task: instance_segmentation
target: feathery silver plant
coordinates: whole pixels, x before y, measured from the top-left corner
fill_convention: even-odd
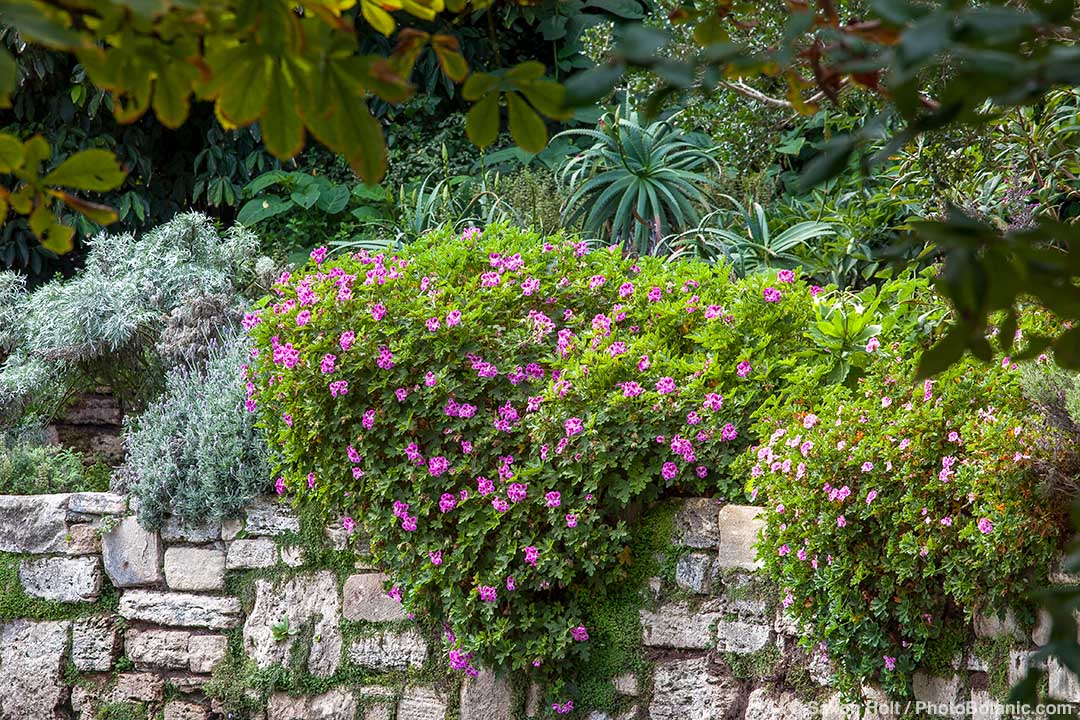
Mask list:
[[[139,499],[139,521],[147,526],[156,527],[170,514],[190,526],[234,515],[250,500],[271,488],[268,449],[261,430],[255,427],[254,416],[244,408],[243,368],[251,346],[246,335],[240,334],[226,339],[223,346],[211,348],[205,366],[178,366],[167,375],[165,393],[140,416],[125,420],[126,465],[122,474],[129,484],[127,489]]]
[[[70,393],[85,385],[105,380],[142,402],[157,395],[168,362],[155,350],[171,313],[190,297],[212,294],[235,298],[241,304],[243,290],[251,289],[266,267],[258,266],[258,238],[249,231],[235,227],[220,235],[210,220],[199,213],[186,213],[143,235],[101,233],[91,241],[85,268],[69,280],[51,282],[29,293],[23,281],[12,273],[0,273],[0,346],[10,356],[0,369],[0,423],[11,422],[30,409],[48,418],[61,408]]]

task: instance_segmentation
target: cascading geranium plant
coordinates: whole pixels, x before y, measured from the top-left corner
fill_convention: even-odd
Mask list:
[[[813,289],[790,270],[736,281],[725,267],[624,256],[618,248],[592,251],[582,242],[506,228],[435,233],[395,255],[362,252],[328,261],[324,249],[312,253],[313,266],[278,280],[267,308],[244,319],[258,346],[249,371],[249,409],[256,411],[281,459],[277,491],[369,532],[374,553],[393,579],[389,592],[415,614],[445,624],[449,666],[470,674],[482,665],[535,669],[554,689],[573,664],[556,661],[588,655],[589,635],[578,601],[593,588],[616,581],[626,552],[628,508],[670,494],[713,492],[739,498],[743,485],[727,470],[748,442],[749,417],[764,395],[782,385],[787,362],[805,342],[801,330],[813,314]],[[572,709],[572,698],[554,696],[556,713]]]
[[[764,505],[766,525],[757,552],[779,587],[783,608],[799,623],[807,649],[826,656],[842,688],[854,693],[866,679],[876,679],[890,692],[908,696],[916,667],[945,668],[963,648],[974,612],[990,614],[1025,607],[1027,591],[1043,582],[1060,534],[1062,502],[1055,502],[1035,465],[1053,452],[1054,438],[1022,399],[1015,365],[1007,357],[996,366],[965,359],[932,380],[911,384],[918,356],[901,343],[881,344],[875,337],[870,344],[876,359],[854,389],[837,386],[813,412],[799,411],[762,423],[758,430],[765,441],[749,450],[740,463],[750,478],[749,490]]]

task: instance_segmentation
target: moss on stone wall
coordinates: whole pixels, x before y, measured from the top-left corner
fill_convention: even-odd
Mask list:
[[[92,603],[64,603],[33,597],[25,592],[19,578],[19,566],[22,559],[29,556],[7,553],[0,553],[0,621],[18,619],[41,620],[66,620],[96,614],[115,611],[119,602],[119,592],[112,586],[107,577],[103,577],[101,594],[98,600]]]
[[[579,706],[611,712],[623,709],[628,700],[617,695],[612,680],[626,673],[636,673],[639,679],[648,673],[648,661],[641,639],[640,610],[650,601],[647,595],[650,578],[659,577],[665,585],[673,585],[675,565],[680,549],[672,543],[676,503],[665,502],[646,509],[636,524],[629,542],[620,558],[620,580],[584,597],[585,623],[590,635],[590,655],[581,665],[577,688]]]

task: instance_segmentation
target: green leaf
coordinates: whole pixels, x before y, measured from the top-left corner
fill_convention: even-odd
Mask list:
[[[285,212],[293,207],[293,203],[287,200],[272,195],[250,200],[239,211],[236,218],[237,223],[250,226],[269,218]]]
[[[466,116],[466,133],[472,143],[482,148],[492,144],[496,139],[498,135],[500,115],[498,101],[498,93],[491,92],[475,103]]]
[[[194,69],[184,63],[169,63],[159,68],[154,86],[152,105],[157,119],[168,128],[175,129],[181,126],[189,115],[189,98],[193,89],[194,79]]]
[[[489,73],[475,72],[467,78],[462,90],[462,96],[465,100],[474,102],[491,93],[499,87],[499,79]]]
[[[536,110],[550,118],[562,120],[569,119],[572,115],[572,109],[566,107],[564,102],[565,98],[565,88],[554,81],[538,80],[528,83],[519,85],[520,90]]]
[[[940,341],[924,352],[920,360],[916,380],[923,380],[939,373],[962,358],[967,345],[964,331],[960,327],[954,326]]]
[[[0,108],[7,108],[11,107],[10,98],[17,88],[18,76],[17,66],[14,59],[9,52],[0,47]]]
[[[507,94],[508,104],[509,126],[512,137],[521,148],[529,152],[536,153],[543,149],[547,142],[548,135],[545,123],[517,92],[511,92]]]
[[[267,89],[266,109],[260,120],[260,127],[266,148],[271,154],[280,159],[287,159],[293,157],[303,148],[305,139],[304,128],[297,107],[295,91],[287,74],[280,64],[275,64],[270,76],[270,84]]]
[[[856,147],[855,140],[850,136],[843,136],[832,139],[824,144],[819,155],[809,162],[799,177],[797,183],[797,193],[802,194],[823,182],[839,174],[846,166]]]
[[[82,48],[90,46],[90,42],[78,33],[70,29],[70,19],[67,13],[59,11],[47,11],[38,3],[6,1],[0,4],[0,11],[5,26],[17,28],[25,37],[41,44],[57,49]]]
[[[249,195],[254,195],[267,188],[282,182],[291,176],[291,173],[280,170],[273,170],[262,174],[255,178],[244,188],[244,192]]]
[[[382,178],[386,165],[386,147],[381,127],[372,115],[364,96],[365,91],[361,82],[366,66],[361,58],[351,57],[330,63],[317,77],[314,85],[306,87],[308,95],[300,107],[308,127],[318,140],[329,148],[345,155],[352,169],[366,182],[376,182]]]
[[[73,249],[73,243],[74,229],[57,222],[54,222],[46,228],[41,238],[41,243],[43,247],[59,255],[65,254]]]
[[[321,191],[317,184],[312,183],[305,186],[294,191],[290,194],[290,199],[297,205],[306,210],[311,209],[319,199]]]
[[[581,106],[590,105],[604,98],[610,93],[625,71],[625,65],[620,64],[601,65],[578,74],[567,80],[565,84],[565,103],[570,106]]]
[[[231,53],[226,56],[230,62],[222,67],[215,67],[214,71],[222,76],[216,107],[219,115],[228,126],[237,127],[245,126],[257,120],[263,113],[269,102],[268,88],[272,78],[269,59],[264,55],[258,55],[247,53]]]
[[[349,189],[343,185],[336,185],[324,191],[319,195],[317,203],[320,210],[329,214],[336,214],[344,210],[349,201],[350,195]]]
[[[101,225],[107,225],[117,221],[118,217],[117,211],[110,207],[88,201],[59,190],[50,190],[49,195],[57,198],[74,210]],[[130,201],[130,192],[123,197]],[[141,209],[141,203],[136,205]]]
[[[120,166],[114,154],[108,151],[99,149],[79,151],[65,160],[42,179],[44,185],[60,186],[89,191],[105,191],[114,189],[122,184],[127,174]]]
[[[602,9],[621,19],[633,20],[640,19],[644,16],[642,5],[635,0],[588,0],[586,7]]]
[[[8,173],[22,166],[25,158],[23,143],[19,141],[17,137],[6,133],[0,133],[0,172]]]
[[[381,201],[386,200],[386,193],[382,186],[378,185],[367,185],[362,183],[353,186],[351,193],[354,198]]]

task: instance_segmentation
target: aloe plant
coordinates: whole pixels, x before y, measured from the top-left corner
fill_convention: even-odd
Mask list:
[[[592,138],[595,142],[564,165],[558,174],[559,182],[568,186],[568,197],[563,212],[564,222],[581,221],[584,232],[611,244],[621,244],[638,254],[650,254],[664,237],[698,225],[706,198],[702,189],[711,182],[701,171],[715,162],[710,151],[695,144],[672,123],[673,118],[641,125],[634,111],[623,117],[624,108],[602,117],[596,129],[574,129],[565,131],[558,136],[581,136]]]
[[[692,255],[708,261],[723,259],[730,263],[737,274],[743,277],[770,268],[790,268],[801,263],[795,251],[810,240],[835,234],[833,225],[817,221],[801,221],[774,234],[763,207],[754,201],[749,209],[732,196],[721,195],[734,206],[735,213],[724,209],[714,211],[705,216],[696,228],[665,239],[659,249],[678,255]],[[730,227],[736,223],[725,223],[733,215],[743,230],[738,232]]]

